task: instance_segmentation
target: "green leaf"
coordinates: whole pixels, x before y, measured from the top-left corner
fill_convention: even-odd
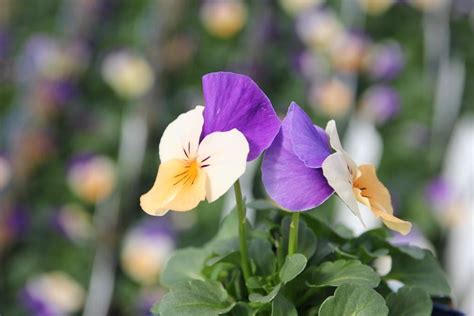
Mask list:
[[[279,284],[273,288],[268,294],[264,295],[257,293],[250,293],[249,298],[250,302],[264,304],[271,302],[276,296],[279,292],[281,287],[281,284]]]
[[[299,220],[298,237],[298,242],[297,253],[302,253],[307,259],[311,258],[314,254],[316,250],[317,244],[317,240],[316,236],[312,230],[308,227],[304,220]],[[289,226],[292,218],[288,216],[283,219],[282,224],[282,234],[284,237],[284,244],[285,254],[287,251],[289,231]]]
[[[409,255],[402,253],[392,255],[392,269],[385,279],[393,279],[398,280],[408,286],[418,287],[426,291],[429,295],[436,296],[450,296],[450,288],[448,283],[447,283],[445,275],[437,261],[429,251],[425,249],[425,254],[423,259],[419,260]]]
[[[415,259],[423,259],[425,255],[425,250],[424,250],[421,248],[413,246],[407,245],[399,245],[401,246],[396,246],[397,250],[410,256]]]
[[[231,299],[228,294],[220,283],[215,281],[211,281],[191,280],[192,281],[183,282],[175,284],[169,293],[166,294],[158,304],[153,307],[152,311],[155,315],[166,316],[184,316],[207,315],[211,316],[224,314],[231,310],[235,304]]]
[[[230,312],[230,315],[235,316],[252,316],[256,314],[256,310],[255,312],[247,303],[242,302],[238,302],[233,308]]]
[[[259,200],[255,200],[248,203],[247,204],[248,207],[253,209],[258,210],[275,209],[276,207],[276,205],[270,201],[265,199],[257,199]]]
[[[301,254],[295,254],[286,258],[284,263],[279,273],[280,279],[283,283],[287,283],[292,280],[296,277],[303,271],[307,264],[307,260],[305,256]]]
[[[319,266],[315,267],[311,267],[308,271],[307,286],[314,287],[338,286],[348,283],[362,285],[370,287],[374,287],[378,286],[380,279],[379,275],[369,266],[363,264],[357,260],[338,260],[334,262],[326,262]]]
[[[271,316],[299,316],[295,307],[283,294],[279,293],[275,298],[272,303],[272,309]]]
[[[249,246],[249,254],[252,260],[256,266],[258,275],[270,275],[274,273],[276,266],[275,254],[272,250],[272,247],[269,241],[259,238],[255,238],[250,241]]]
[[[411,287],[401,287],[397,293],[391,293],[386,299],[389,310],[389,316],[427,316],[431,315],[433,304],[431,299],[429,295],[423,290],[419,288]]]
[[[211,266],[220,263],[229,263],[235,265],[240,265],[240,252],[236,251],[228,253],[226,253],[222,255],[218,255],[208,259],[206,262],[206,266]]]
[[[161,275],[160,281],[163,286],[169,287],[178,282],[195,279],[204,280],[204,278],[201,272],[203,268],[206,257],[207,256],[204,250],[195,248],[187,248],[176,251],[167,263]]]
[[[339,316],[343,315],[360,316],[381,316],[388,315],[388,310],[384,298],[373,289],[367,286],[352,284],[344,284],[337,288],[334,295],[326,299],[322,304],[319,310],[319,316]]]

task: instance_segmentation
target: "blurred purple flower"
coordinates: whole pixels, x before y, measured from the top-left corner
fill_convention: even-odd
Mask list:
[[[428,202],[436,209],[440,209],[446,206],[451,202],[453,197],[453,193],[452,188],[447,181],[447,180],[442,177],[437,177],[429,181],[425,189],[425,197]]]
[[[140,316],[151,316],[153,315],[150,310],[156,302],[157,303],[161,298],[164,294],[164,290],[157,288],[150,288],[152,289],[147,289],[141,292],[138,297],[136,301],[136,311],[135,315]]]
[[[368,117],[374,120],[377,124],[382,124],[395,117],[399,113],[400,109],[400,98],[397,92],[392,88],[390,86],[381,84],[382,85],[377,85],[370,88],[363,94],[361,102],[361,109],[363,114]]]
[[[426,238],[420,230],[413,226],[409,234],[405,235],[399,234],[393,234],[389,240],[392,245],[399,246],[405,245],[406,246],[415,246],[420,248],[427,249],[433,252],[435,251],[431,243]]]
[[[250,161],[256,159],[265,149],[269,147],[278,132],[281,123],[275,112],[269,99],[253,80],[244,75],[227,72],[216,72],[208,74],[203,77],[203,93],[205,102],[204,115],[204,124],[201,139],[214,132],[219,132],[229,131],[235,128],[241,132],[245,137],[249,144],[250,150],[247,160]]]
[[[30,312],[32,316],[58,316],[62,315],[54,308],[55,307],[50,305],[39,297],[38,297],[32,292],[26,288],[21,291],[19,298],[20,302],[26,310]]]
[[[0,62],[2,62],[6,60],[10,47],[10,37],[9,33],[5,30],[0,29]]]
[[[372,49],[367,58],[366,64],[365,66],[367,71],[372,78],[376,80],[391,80],[395,78],[400,72],[404,66],[404,57],[401,46],[396,41],[392,41],[377,45]]]
[[[281,130],[264,156],[262,166],[262,179],[266,190],[270,197],[282,206],[292,211],[303,211],[311,209],[320,205],[332,195],[334,191],[328,184],[326,179],[323,175],[321,167],[322,163],[331,152],[328,137],[324,130],[314,125],[308,116],[296,103],[292,102],[288,110],[287,116],[283,121]]]
[[[30,220],[29,215],[26,209],[20,206],[16,206],[3,208],[3,205],[1,210],[0,208],[0,250],[11,242],[15,239],[23,235],[28,229],[30,225]]]

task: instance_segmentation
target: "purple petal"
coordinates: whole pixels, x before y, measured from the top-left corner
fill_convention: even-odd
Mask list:
[[[227,72],[217,72],[208,74],[203,77],[203,92],[205,101],[204,120],[204,125],[201,139],[212,132],[221,131],[228,131],[235,128],[242,132],[249,143],[250,151],[247,160],[250,161],[256,159],[262,151],[269,147],[279,130],[281,123],[275,112],[269,99],[257,85],[248,77],[243,75]]]
[[[292,102],[288,111],[288,116],[291,121],[290,124],[291,125],[290,132],[294,152],[304,163],[307,167],[314,168],[321,168],[322,163],[331,152],[329,145],[328,137],[324,130],[314,125],[309,117],[296,103]]]
[[[262,168],[262,177],[265,188],[270,197],[282,206],[292,211],[302,211],[311,209],[320,205],[333,194],[333,189],[329,186],[326,179],[323,175],[321,168],[309,168],[298,157],[293,151],[293,147],[291,135],[292,120],[291,115],[292,110],[291,107],[288,114],[283,122],[281,130],[270,147],[266,152],[263,159]]]

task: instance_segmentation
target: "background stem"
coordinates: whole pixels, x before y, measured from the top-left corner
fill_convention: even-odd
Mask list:
[[[241,189],[239,179],[234,184],[234,189],[238,215],[239,225],[239,236],[240,244],[241,262],[244,279],[247,280],[251,275],[250,264],[248,252],[247,242],[246,219],[246,208],[244,204]]]
[[[298,243],[298,238],[299,218],[299,212],[294,212],[292,215],[292,219],[290,224],[289,237],[288,252],[288,256],[292,255],[296,252]]]

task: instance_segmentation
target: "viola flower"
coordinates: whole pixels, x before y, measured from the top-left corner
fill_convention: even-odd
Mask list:
[[[320,205],[332,195],[334,191],[328,184],[322,172],[322,163],[331,153],[326,133],[322,128],[315,126],[307,115],[296,103],[292,102],[282,123],[282,128],[273,143],[265,153],[262,165],[262,177],[265,188],[270,197],[283,207],[291,211],[303,211],[311,209]]]
[[[358,206],[357,202],[363,203],[373,212],[375,216],[379,217],[387,227],[404,235],[408,234],[411,228],[411,223],[399,219],[393,215],[393,210],[390,193],[387,189],[378,179],[373,165],[365,165],[357,166],[342,147],[338,134],[334,120],[330,120],[327,125],[326,130],[331,146],[336,152],[328,156],[322,164],[322,170],[329,184],[354,214],[363,222]]]
[[[146,213],[159,216],[164,215],[168,210],[181,211],[191,210],[206,198],[209,202],[213,202],[225,193],[230,187],[245,171],[246,161],[256,159],[263,150],[270,146],[280,127],[280,122],[273,109],[269,99],[248,76],[231,73],[219,72],[209,74],[203,77],[203,90],[206,107],[199,106],[181,115],[166,128],[160,141],[159,152],[161,162],[156,180],[150,191],[141,197],[141,207]]]

